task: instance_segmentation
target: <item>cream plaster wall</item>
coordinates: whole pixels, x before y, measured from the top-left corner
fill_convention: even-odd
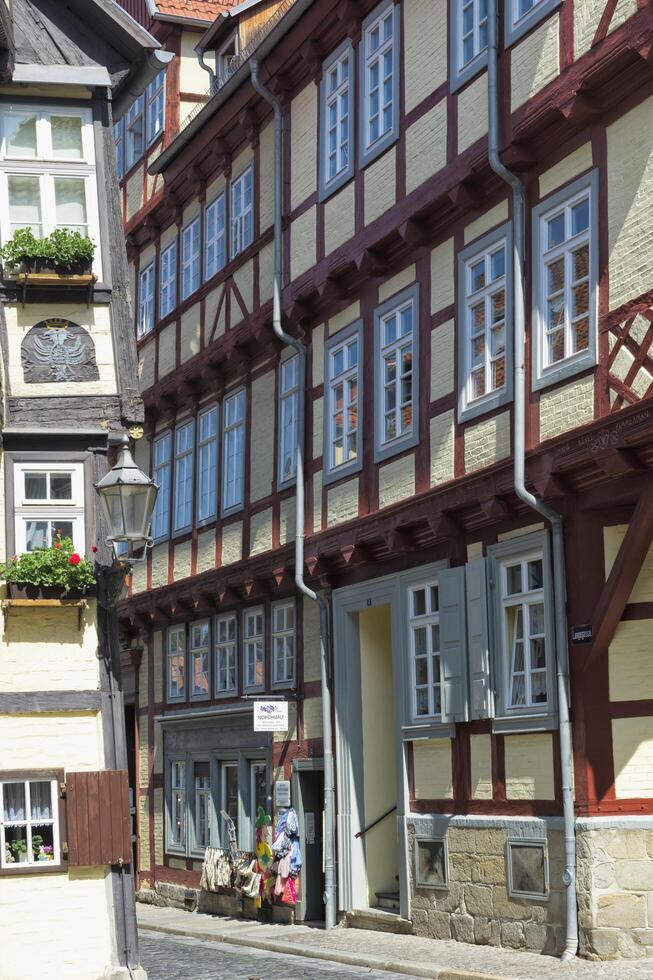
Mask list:
[[[403,11],[405,62],[404,69],[406,113],[410,111],[447,80],[447,0],[404,0]]]
[[[325,255],[327,255],[354,237],[355,231],[355,185],[353,179],[343,188],[328,199],[325,204],[324,215]]]
[[[154,589],[168,584],[168,543],[164,542],[152,548],[151,557],[151,587]]]
[[[544,197],[556,189],[592,167],[592,150],[591,143],[587,142],[539,176],[539,191],[540,197]]]
[[[505,754],[506,798],[510,800],[549,800],[554,798],[553,742],[551,734],[511,735],[504,736]]]
[[[479,76],[459,93],[457,102],[458,120],[458,153],[461,153],[477,141],[486,135],[488,128],[488,121],[487,106],[488,102],[487,87],[487,72],[483,71]]]
[[[154,383],[155,351],[155,341],[152,339],[140,349],[138,356],[138,363],[139,385],[141,392],[147,391]]]
[[[152,648],[153,677],[154,695],[154,700],[156,704],[162,703],[164,697],[163,684],[163,639],[164,635],[162,631],[158,630],[153,633]]]
[[[272,549],[272,509],[269,508],[261,512],[252,515],[250,521],[250,555],[255,555]]]
[[[470,472],[492,464],[510,455],[510,413],[506,411],[465,428],[464,437],[464,449],[465,471]]]
[[[312,81],[292,100],[290,109],[291,145],[290,179],[291,183],[291,208],[294,209],[315,191],[317,186],[317,145],[316,134],[318,129],[317,114],[317,87]]]
[[[448,411],[432,418],[429,423],[430,433],[431,461],[430,469],[432,486],[451,480],[454,476],[454,412]]]
[[[594,417],[594,376],[589,376],[550,391],[543,391],[540,400],[540,442],[544,441],[592,421]]]
[[[201,574],[206,571],[213,569],[216,563],[215,531],[212,529],[207,531],[198,533],[196,564],[196,573]]]
[[[207,94],[209,90],[209,75],[200,65],[194,48],[198,41],[200,36],[197,32],[182,31],[179,70],[179,83],[181,92],[203,95]]]
[[[145,590],[147,586],[147,567],[145,563],[136,565],[131,574],[131,586],[133,594],[137,594]]]
[[[464,230],[464,242],[466,245],[471,242],[480,237],[495,227],[507,221],[509,217],[508,200],[503,200],[467,225]]]
[[[191,307],[181,316],[180,363],[183,363],[198,353],[200,349],[201,327],[201,308],[200,303],[196,303]]]
[[[246,312],[243,312],[237,299],[232,292],[231,305],[231,328],[239,322],[248,314],[252,312],[253,308],[253,260],[250,259],[234,271],[233,278],[234,284],[238,290]]]
[[[274,181],[272,177],[274,170],[274,124],[270,123],[259,133],[259,165],[261,177],[260,181],[259,220],[261,233],[272,226],[274,218]]]
[[[542,530],[544,529],[544,525],[542,522],[538,522],[504,532],[502,532],[497,535],[497,539],[499,542],[522,537],[527,534]]]
[[[446,107],[447,103],[446,97],[422,116],[406,130],[406,189],[409,194],[446,165],[447,119]]]
[[[303,603],[303,636],[304,648],[303,652],[304,670],[303,678],[305,682],[320,680],[321,670],[320,625],[319,610],[317,604],[310,599],[304,598]]]
[[[280,525],[279,529],[280,539],[280,545],[283,546],[295,540],[295,496],[282,500],[280,504]]]
[[[313,401],[313,445],[312,449],[313,459],[317,459],[322,456],[324,439],[323,430],[323,423],[324,401],[324,397],[319,397]]]
[[[321,739],[323,735],[322,702],[322,697],[313,697],[305,699],[303,707],[303,717],[304,739]]]
[[[431,269],[431,314],[434,314],[454,303],[454,240],[451,238],[442,243],[432,250],[430,263]]]
[[[653,798],[653,717],[630,718],[612,719],[613,752],[615,776],[615,790],[617,798]]]
[[[149,697],[149,686],[148,682],[149,678],[150,663],[152,655],[152,651],[149,645],[145,642],[143,645],[143,651],[140,664],[138,671],[138,682],[139,686],[138,699],[138,706],[142,708],[147,706]]]
[[[383,508],[415,495],[415,456],[413,452],[398,459],[387,463],[379,467],[379,507]]]
[[[349,306],[333,317],[328,322],[328,333],[330,337],[339,330],[352,323],[360,318],[360,302],[358,301]]]
[[[125,183],[126,216],[126,220],[130,221],[134,216],[144,205],[144,168],[141,164],[132,173]]]
[[[173,580],[176,582],[190,576],[191,572],[191,552],[192,544],[190,539],[174,546],[173,561]]]
[[[316,533],[322,529],[322,487],[323,483],[322,476],[322,470],[315,472],[313,479],[313,533]]]
[[[653,601],[653,545],[647,553],[628,601],[632,603]],[[628,529],[628,525],[616,525],[603,528],[605,565],[605,573],[607,578]]]
[[[250,449],[250,497],[253,503],[269,495],[273,490],[274,440],[275,412],[275,371],[269,371],[252,382],[251,387],[251,426]]]
[[[160,331],[158,338],[158,373],[159,379],[162,379],[174,370],[176,365],[176,323],[172,322]]]
[[[139,847],[139,866],[140,870],[150,870],[152,861],[151,856],[149,826],[149,800],[147,796],[142,796],[139,802],[139,827],[140,829],[138,841]]]
[[[272,242],[262,248],[259,254],[259,296],[261,305],[267,302],[272,298],[273,292],[274,258],[274,246]]]
[[[291,279],[295,279],[308,269],[315,265],[316,261],[316,208],[313,206],[291,223]]]
[[[559,74],[559,15],[555,14],[517,43],[511,50],[511,110],[513,111],[535,95]]]
[[[411,264],[400,272],[386,280],[379,286],[378,295],[378,302],[382,303],[415,282],[416,276],[416,268],[415,264]]]
[[[431,331],[431,370],[430,393],[431,401],[435,401],[449,394],[454,391],[454,354],[455,346],[454,321],[450,320]]]
[[[0,693],[19,692],[93,690],[99,690],[99,671],[97,655],[96,600],[90,600],[90,604],[84,613],[81,632],[78,628],[78,608],[39,609],[37,613],[34,609],[13,608],[0,640]]]
[[[583,2],[574,6],[574,45],[575,57],[579,58],[584,54],[589,51],[601,18],[606,8],[604,0],[583,0]],[[628,18],[637,12],[637,0],[617,0],[614,12],[611,19],[608,33],[612,32]]]
[[[158,865],[163,865],[164,847],[164,813],[163,788],[155,788],[153,804],[154,810],[154,863]]]
[[[609,648],[609,680],[610,700],[615,701],[653,699],[653,657],[651,653],[651,638],[653,634],[653,620],[649,619],[619,622],[613,640]]]
[[[353,519],[358,515],[358,502],[359,484],[358,477],[329,488],[327,492],[327,527]]]
[[[413,742],[413,760],[415,799],[453,799],[453,784],[451,751],[452,747],[450,738],[441,739],[426,739]]]
[[[488,734],[471,734],[470,739],[471,769],[471,781],[472,799],[478,799],[491,800],[493,795],[492,786],[492,771],[491,750],[492,736]]]
[[[364,220],[366,225],[370,224],[386,212],[395,204],[396,194],[396,148],[394,146],[381,157],[369,165],[364,172]]]
[[[224,525],[222,529],[222,535],[221,564],[224,566],[241,560],[242,556],[242,547],[243,525],[241,520],[236,522]]]
[[[317,387],[323,384],[324,380],[324,348],[325,324],[318,324],[314,328],[311,334],[312,368],[312,383],[313,387]]]
[[[104,756],[100,713],[92,711],[79,712],[23,714],[17,715],[0,715],[0,760],[15,759],[17,768],[26,770],[33,769],[63,768],[67,771],[95,771],[104,767]]]

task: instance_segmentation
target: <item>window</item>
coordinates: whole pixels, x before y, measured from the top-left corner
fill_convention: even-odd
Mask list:
[[[177,533],[192,528],[194,449],[194,420],[191,420],[177,427],[175,435],[175,461],[173,521],[173,532]]]
[[[200,227],[199,216],[182,230],[182,299],[186,298],[199,288],[200,282]]]
[[[218,441],[218,409],[216,405],[199,413],[198,418],[198,457],[197,516],[196,521],[198,525],[214,520],[217,514],[217,463]]]
[[[138,338],[142,337],[151,331],[154,325],[154,294],[155,282],[154,265],[151,264],[139,274],[139,291],[138,312],[137,335]]]
[[[562,0],[508,0],[506,7],[505,30],[505,43],[506,47],[515,42],[552,11],[561,5]]]
[[[257,607],[252,609],[245,610],[243,619],[244,627],[244,661],[245,681],[244,685],[246,689],[262,689],[264,685],[264,607]]]
[[[218,85],[222,85],[230,76],[235,69],[238,59],[238,37],[235,32],[218,50],[216,56],[216,65],[218,80]]]
[[[113,129],[114,133],[114,138],[116,150],[117,164],[117,170],[118,178],[120,179],[124,176],[125,162],[125,157],[124,152],[125,148],[124,143],[124,122],[122,119],[115,124]]]
[[[194,761],[195,821],[195,846],[197,850],[203,850],[210,845],[211,805],[210,770],[210,763],[206,761]]]
[[[237,681],[236,615],[231,613],[216,617],[215,626],[215,649],[216,655],[215,672],[216,696],[235,693]]]
[[[412,668],[413,715],[414,719],[429,718],[439,718],[442,713],[442,679],[440,645],[439,606],[439,592],[437,582],[432,582],[408,590],[409,613],[409,640]]]
[[[185,810],[186,806],[185,773],[185,761],[171,761],[170,766],[170,821],[169,844],[172,848],[185,850]]]
[[[220,770],[221,809],[233,823],[237,842],[238,826],[239,795],[238,782],[238,766],[236,761],[221,763]],[[222,817],[223,832],[221,841],[223,849],[229,849],[229,823]]]
[[[416,443],[418,437],[417,400],[417,381],[413,373],[413,366],[419,364],[418,347],[418,287],[414,287],[375,310],[375,340],[377,348],[377,372],[376,455],[377,461]]]
[[[512,393],[512,254],[510,226],[504,226],[463,251],[459,258],[459,279],[460,287],[459,320],[461,324],[459,361],[460,365],[460,419],[473,418],[508,401]]]
[[[508,893],[510,897],[524,899],[547,900],[549,895],[549,881],[548,850],[546,840],[537,841],[520,840],[507,840]]]
[[[161,71],[151,83],[147,86],[146,95],[147,141],[148,146],[164,131],[165,100],[164,96],[165,84],[165,71]]]
[[[93,239],[98,250],[100,241],[92,116],[89,109],[42,109],[12,107],[1,111],[2,139],[0,150],[0,228],[3,241],[8,240],[18,228],[31,228],[37,238],[45,237],[57,228],[69,228]],[[100,273],[99,251],[96,251],[95,271]]]
[[[297,431],[299,403],[299,356],[296,355],[281,363],[279,370],[279,474],[278,478],[279,486],[286,486],[294,481],[296,472]]]
[[[58,780],[45,774],[36,775],[32,778],[22,779],[5,779],[0,782],[0,868],[4,870],[34,867],[42,870],[62,863],[59,834]]]
[[[549,701],[548,682],[548,652],[547,648],[543,558],[541,553],[535,553],[523,558],[506,560],[501,566],[502,638],[503,657],[506,686],[506,706],[507,710],[541,706],[546,707]]]
[[[362,100],[361,123],[361,165],[375,157],[395,139],[398,133],[399,91],[399,11],[392,2],[386,2],[364,21],[361,48],[361,80]]]
[[[222,513],[230,513],[242,507],[244,494],[244,452],[245,430],[245,393],[242,389],[225,398],[223,410],[223,438]]]
[[[192,674],[191,698],[196,700],[210,697],[209,674],[210,650],[210,628],[209,619],[201,622],[190,624],[190,636],[189,651]]]
[[[346,40],[329,58],[324,67],[321,85],[321,113],[322,117],[321,160],[321,174],[320,189],[322,198],[333,192],[353,175],[353,115],[352,111],[353,73],[354,58],[351,42]]]
[[[597,341],[596,287],[598,279],[597,268],[596,173],[592,173],[540,205],[533,212],[535,361],[534,387],[539,388],[596,364]]]
[[[32,462],[14,465],[14,478],[15,551],[18,555],[39,548],[48,547],[55,541],[57,534],[64,538],[71,538],[77,552],[85,552],[84,503],[84,476],[82,463],[49,463]]]
[[[265,763],[261,762],[253,762],[250,766],[250,817],[252,829],[252,838],[251,849],[255,851],[256,845],[256,823],[259,807],[264,813],[268,813],[268,792],[267,767]]]
[[[415,882],[417,887],[433,889],[442,888],[448,886],[448,852],[446,839],[431,839],[415,838]]]
[[[487,0],[450,0],[451,43],[450,62],[452,67],[451,87],[454,91],[487,65],[488,25],[488,9]]]
[[[231,184],[231,255],[233,259],[253,242],[253,173],[251,165]]]
[[[172,435],[169,431],[154,441],[153,448],[153,479],[159,488],[156,500],[152,523],[152,535],[154,540],[160,540],[168,536],[170,516]]]
[[[326,355],[325,428],[324,440],[325,452],[325,479],[334,479],[361,468],[361,375],[359,365],[362,359],[362,322],[358,321],[340,332],[327,343]]]
[[[186,699],[186,627],[182,625],[169,628],[167,635],[167,662],[168,696],[169,701]]]
[[[296,648],[295,631],[295,604],[292,600],[288,602],[274,603],[271,608],[272,618],[272,654],[273,684],[282,686],[293,685],[295,678]]]
[[[159,309],[159,317],[163,318],[172,312],[176,306],[177,254],[177,243],[176,239],[160,253],[160,286]]]
[[[132,103],[125,116],[125,142],[126,146],[125,159],[126,171],[130,170],[135,163],[142,157],[144,150],[144,98],[141,96]]]
[[[205,279],[209,279],[225,266],[226,259],[225,212],[225,197],[224,192],[206,208],[205,215]]]

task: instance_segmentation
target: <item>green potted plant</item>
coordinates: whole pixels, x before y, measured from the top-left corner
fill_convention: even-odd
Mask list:
[[[60,275],[87,274],[91,272],[95,246],[89,238],[76,231],[65,228],[55,229],[48,237],[40,239],[36,238],[31,228],[17,229],[0,251],[6,272],[11,275],[17,272],[29,273],[50,271]]]
[[[11,842],[10,845],[11,850],[15,862],[24,863],[28,861],[27,846],[27,842],[23,839],[18,839]]]
[[[19,556],[14,556],[0,567],[0,576],[7,581],[11,598],[26,598],[30,599],[47,598],[80,598],[90,592],[95,584],[95,579],[93,563],[89,558],[80,556],[75,550],[71,538],[62,537],[58,531],[52,545],[44,548],[36,548]]]

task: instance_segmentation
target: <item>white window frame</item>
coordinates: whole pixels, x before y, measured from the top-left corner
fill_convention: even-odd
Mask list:
[[[28,520],[50,522],[50,544],[54,541],[57,521],[72,522],[72,537],[74,549],[82,555],[86,550],[85,517],[85,491],[84,468],[83,463],[65,462],[44,462],[36,460],[28,462],[15,462],[14,467],[14,510],[15,550],[16,554],[25,554],[27,543],[26,524]],[[64,473],[71,473],[71,497],[70,501],[48,498],[41,500],[27,499],[25,482],[26,474],[35,472],[51,474]]]
[[[277,601],[271,604],[271,651],[272,673],[272,686],[286,688],[295,686],[297,666],[297,611],[295,599]],[[279,622],[278,616],[290,610],[292,614],[292,626]],[[279,660],[285,665],[284,675],[288,675],[288,662],[292,661],[292,669],[289,676],[279,676],[278,670]],[[289,646],[291,646],[292,651],[289,655]],[[277,655],[281,651],[281,658]],[[287,641],[292,641],[290,645]]]
[[[214,404],[205,407],[198,413],[197,422],[197,434],[196,519],[195,523],[197,527],[203,526],[217,519],[219,490],[218,475],[218,456],[219,452],[220,420],[219,406]],[[202,515],[203,499],[206,495],[214,500],[209,513]],[[208,419],[214,419],[214,423],[207,434],[203,434],[204,422]],[[208,487],[205,492],[205,479],[209,480]],[[206,458],[207,464],[203,465]]]
[[[120,181],[125,174],[125,141],[124,118],[121,118],[113,127],[115,147],[116,147],[116,155],[117,173]]]
[[[125,140],[125,173],[129,172],[132,168],[142,157],[145,151],[145,109],[144,96],[140,95],[131,105],[124,116]],[[140,135],[137,125],[140,119]]]
[[[507,573],[509,568],[520,567],[520,576],[523,583],[528,574],[528,564],[535,562],[543,562],[542,551],[536,550],[500,561],[501,579],[501,617],[503,676],[506,710],[511,711],[522,708],[539,711],[546,710],[549,706],[551,691],[548,682],[547,664],[551,658],[550,637],[546,637],[546,604],[544,584],[538,589],[523,588],[519,593],[509,595],[507,588]],[[508,650],[507,620],[508,612],[512,609],[522,610],[522,626],[523,670],[514,672],[514,644],[518,637],[513,639],[513,650]],[[545,667],[535,668],[531,664],[530,639],[543,639],[545,643]],[[534,702],[532,695],[533,674],[544,674],[547,691],[547,701]],[[543,606],[542,620],[543,630],[539,633],[532,633],[529,612],[532,606]],[[512,703],[513,680],[516,674],[523,678],[524,690],[524,704]]]
[[[357,320],[330,338],[325,347],[325,396],[324,419],[324,484],[329,483],[346,475],[359,471],[362,467],[363,397],[363,355],[364,345],[362,320]],[[338,463],[335,460],[336,390],[341,384],[343,389],[343,451],[348,437],[355,433],[355,458]],[[354,402],[348,400],[347,391],[352,380],[356,381],[357,395],[356,399],[357,421],[355,431],[351,425],[347,410]],[[349,362],[348,351],[356,344],[357,357],[356,366],[344,366],[345,360]],[[343,370],[335,374],[334,360],[339,353],[343,353]]]
[[[598,360],[598,172],[594,170],[542,201],[534,210],[532,218],[533,266],[533,390],[540,390],[565,378],[571,377],[596,365]],[[587,349],[569,354],[559,361],[548,364],[546,355],[547,283],[546,264],[553,256],[565,254],[565,353],[570,347],[570,276],[571,250],[586,240],[589,244],[588,278],[589,282],[589,324]],[[546,248],[547,222],[564,208],[565,212],[585,197],[589,197],[589,230],[567,240],[552,250]]]
[[[354,153],[355,83],[354,74],[355,58],[351,40],[347,39],[332,52],[324,64],[320,86],[321,116],[322,125],[320,143],[320,201],[324,199],[341,187],[354,175]],[[330,137],[334,128],[330,123],[330,112],[334,105],[336,113],[336,158],[338,162],[336,172],[331,177],[329,172],[330,150]],[[335,89],[329,92],[329,81],[334,68],[341,77],[344,64],[347,66],[347,78],[339,81]],[[347,146],[347,158],[344,164],[342,148],[345,142]],[[349,111],[343,112],[343,103],[346,95]]]
[[[167,539],[170,535],[172,491],[173,441],[173,432],[169,430],[162,433],[154,439],[152,449],[152,476],[154,481],[159,487],[152,522],[152,534],[155,542]],[[157,520],[160,516],[163,527],[159,530]]]
[[[191,418],[177,425],[175,429],[174,446],[174,479],[172,521],[172,530],[173,536],[185,533],[193,527],[194,481],[194,457],[195,419]],[[179,522],[178,511],[180,507],[188,510],[188,519]],[[181,438],[185,438],[185,445],[180,449]],[[182,497],[182,482],[184,485]]]
[[[182,252],[181,263],[181,299],[185,300],[200,288],[201,281],[200,240],[200,219],[198,215],[184,226],[181,233],[181,248]]]
[[[490,27],[487,17],[482,21],[479,14],[480,6],[483,0],[450,0],[449,5],[450,33],[450,87],[452,92],[460,88],[487,66],[488,56],[487,41],[484,46],[481,35],[481,24],[485,22],[486,30]],[[463,6],[473,6],[473,12],[474,55],[468,62],[463,61]]]
[[[230,217],[231,239],[231,258],[233,259],[247,249],[252,243],[254,239],[254,180],[253,165],[249,164],[237,178],[231,182],[230,197],[231,213]],[[241,207],[236,209],[236,198],[239,191],[241,198]],[[250,190],[249,199],[247,201],[245,190],[249,179]]]
[[[222,472],[221,515],[226,516],[241,510],[244,505],[245,443],[246,409],[246,394],[244,388],[239,388],[228,395],[223,401],[222,426]],[[230,407],[234,402],[241,408],[235,418],[230,421]],[[230,484],[234,485],[234,499],[229,498],[228,493]]]
[[[513,290],[512,235],[511,224],[507,223],[465,248],[458,256],[458,272],[459,294],[458,312],[460,328],[458,332],[459,344],[458,356],[459,370],[459,421],[465,421],[475,418],[512,400],[513,380],[513,342],[512,298]],[[483,301],[485,306],[485,368],[486,382],[491,372],[491,298],[502,287],[504,291],[504,340],[505,378],[503,386],[485,392],[483,396],[473,397],[472,378],[471,321],[472,308]],[[487,275],[491,258],[502,246],[504,250],[505,262],[504,275],[490,284]],[[471,293],[471,269],[481,261],[485,262],[486,286]]]
[[[237,760],[224,758],[219,761],[220,810],[227,812],[227,771],[235,771],[236,775],[237,801],[237,816],[234,821],[236,832],[236,836],[237,844],[240,840],[241,804],[240,768]],[[230,843],[227,824],[221,815],[220,824],[221,831],[220,840],[223,850],[229,850]]]
[[[210,767],[210,760],[193,758],[191,761],[193,778],[194,808],[194,852],[203,854],[206,848],[211,846],[212,802]],[[206,808],[206,825],[207,840],[204,844],[199,841],[200,815],[200,809],[203,800]],[[195,767],[197,762],[209,764],[209,776],[196,776]],[[199,780],[208,780],[208,785],[199,785]]]
[[[432,626],[440,627],[440,611],[432,609],[431,589],[438,589],[438,577],[433,577],[421,582],[417,582],[408,586],[406,592],[407,599],[408,647],[410,654],[410,695],[411,719],[413,723],[421,723],[425,721],[440,722],[442,715],[443,683],[442,653],[440,648],[437,652],[432,649]],[[416,664],[417,658],[415,635],[417,629],[425,629],[427,639],[426,654],[420,654],[420,659],[425,658],[427,666],[427,680],[425,684],[417,684]],[[427,599],[427,611],[423,614],[417,615],[414,611],[414,593],[424,591]],[[426,688],[429,711],[425,714],[419,714],[417,708],[417,687]],[[440,701],[440,711],[436,710],[434,688],[439,689]],[[433,677],[435,669],[439,669],[439,675],[437,679]]]
[[[145,95],[146,133],[146,146],[149,147],[164,132],[165,124],[165,81],[166,73],[164,68],[147,86]]]
[[[216,63],[217,85],[221,87],[234,71],[234,65],[239,57],[238,33],[234,31],[218,49],[216,53]],[[233,48],[233,53],[228,53],[230,48]]]
[[[249,691],[262,691],[265,687],[266,619],[264,605],[243,609],[243,658],[244,690]],[[261,666],[262,680],[260,684],[255,681],[256,669],[260,661]],[[261,631],[256,633],[256,621],[260,616],[261,622]],[[254,681],[250,670],[250,656],[253,652],[252,667],[253,665]],[[260,643],[260,656],[259,658],[257,647]]]
[[[226,226],[226,193],[222,192],[206,207],[204,216],[205,226],[205,237],[204,248],[205,260],[204,279],[208,280],[218,273],[226,265],[227,259]]]
[[[138,303],[137,340],[153,331],[155,319],[155,267],[153,261],[145,268],[139,272]]]
[[[210,618],[194,622],[189,625],[188,659],[190,670],[190,684],[189,688],[191,701],[201,701],[210,699],[211,695],[211,635]],[[206,689],[196,688],[196,662],[199,658],[200,662],[200,674],[206,678]]]
[[[506,48],[521,38],[537,24],[544,19],[561,5],[562,0],[534,0],[530,9],[520,16],[518,6],[518,0],[507,0],[505,14],[505,44]]]
[[[300,367],[299,359],[297,354],[280,361],[278,373],[278,490],[294,485],[296,478],[296,460],[300,381],[299,376]],[[284,462],[289,453],[291,458],[291,471],[288,475],[284,475]]]
[[[47,772],[30,775],[21,773],[15,777],[8,775],[0,779],[0,868],[4,871],[16,871],[22,873],[27,869],[36,871],[61,867],[63,863],[60,837],[59,814],[59,783],[56,775]],[[7,827],[26,827],[27,861],[7,862],[5,858],[6,832]],[[10,784],[23,785],[25,794],[25,820],[5,820],[4,787]],[[50,802],[52,817],[45,819],[41,818],[31,819],[30,783],[48,783],[50,787]],[[38,827],[52,826],[53,844],[53,860],[42,862],[34,858],[32,839],[32,824]]]
[[[375,367],[376,408],[375,415],[375,463],[416,445],[419,439],[419,389],[420,385],[419,358],[420,318],[419,285],[415,284],[382,304],[374,311]],[[383,334],[385,325],[392,316],[401,314],[410,307],[412,308],[412,330],[411,334],[412,354],[411,383],[411,406],[412,412],[411,427],[390,439],[385,439],[386,389],[384,380],[386,359],[394,351],[398,356],[407,345],[407,335],[386,345]],[[398,376],[394,383],[396,397],[401,395],[401,382]],[[394,408],[397,419],[401,420],[401,404],[399,399]]]
[[[400,62],[400,22],[399,7],[391,0],[385,0],[363,21],[360,48],[360,69],[359,146],[360,167],[364,166],[384,151],[398,138],[400,105],[399,100],[399,81],[402,68]],[[376,61],[381,59],[386,50],[392,50],[392,97],[390,102],[392,114],[392,125],[385,131],[380,133],[375,139],[371,139],[369,130],[372,113],[370,103],[370,71]],[[378,25],[385,21],[389,14],[392,20],[392,36],[372,52],[369,44],[371,36]],[[383,82],[379,79],[379,97],[382,92]],[[382,118],[381,102],[379,103],[379,114]]]
[[[238,688],[238,617],[234,611],[216,616],[214,630],[215,664],[215,697],[221,698],[235,695]],[[229,678],[229,673],[233,669],[234,682],[223,688],[219,686],[223,668],[222,657],[228,658],[224,668],[225,676]],[[228,634],[229,625],[233,625],[233,639],[229,639]],[[223,638],[223,626],[227,629],[226,638]]]
[[[166,632],[166,682],[167,702],[187,701],[188,681],[188,656],[187,629],[185,625],[170,626]],[[173,687],[172,674],[172,662],[175,657],[182,658],[183,685],[180,691],[178,680]],[[176,639],[176,644],[171,643],[173,635]],[[179,677],[179,667],[176,673]]]
[[[168,809],[166,851],[170,853],[185,854],[186,852],[188,822],[187,805],[187,796],[188,768],[186,756],[172,756],[167,759],[167,801]],[[180,824],[179,840],[175,840],[174,828],[175,822],[174,818],[177,800],[179,800]]]
[[[159,319],[162,319],[174,311],[177,304],[177,238],[175,237],[171,243],[161,250],[160,257],[159,300]]]
[[[68,227],[57,223],[55,181],[69,179],[83,182],[85,194],[86,233],[95,245],[93,272],[98,278],[102,278],[102,264],[96,165],[92,111],[88,109],[64,106],[52,107],[16,103],[0,108],[0,236],[4,243],[12,237],[9,203],[9,179],[14,177],[39,179],[40,230],[35,231],[36,237],[45,237],[59,227]],[[34,114],[36,118],[36,157],[9,156],[7,152],[6,121],[14,115]],[[73,117],[81,120],[82,159],[54,157],[50,119],[54,117]]]

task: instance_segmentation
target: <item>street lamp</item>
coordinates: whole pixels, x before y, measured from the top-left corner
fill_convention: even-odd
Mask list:
[[[129,563],[144,559],[148,545],[152,543],[150,532],[152,517],[159,488],[135,463],[129,447],[129,437],[125,432],[117,462],[112,468],[95,486],[99,496],[103,513],[109,528],[108,542],[114,545],[126,546],[126,558]],[[134,551],[143,548],[143,555],[141,559],[133,558]]]

